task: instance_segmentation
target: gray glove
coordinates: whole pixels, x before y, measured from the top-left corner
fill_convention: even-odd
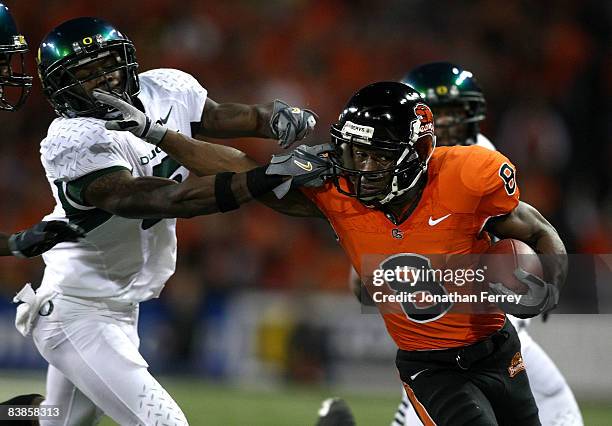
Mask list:
[[[522,296],[518,304],[510,303],[503,303],[499,305],[505,312],[523,319],[530,318],[553,309],[558,304],[559,298],[559,289],[554,285],[546,282],[534,275],[525,271],[521,268],[517,268],[514,272],[515,277],[522,283],[528,287],[528,292]],[[500,283],[489,283],[489,289],[492,294],[507,295],[520,295],[505,287]]]
[[[273,175],[290,176],[291,178],[273,190],[279,200],[286,195],[292,184],[298,186],[317,187],[323,185],[326,177],[331,175],[332,164],[328,154],[334,151],[334,146],[329,143],[312,146],[302,145],[287,154],[274,155],[266,171],[266,175]]]
[[[153,121],[144,113],[129,103],[118,97],[103,91],[96,89],[92,94],[95,99],[100,103],[116,108],[122,115],[122,120],[112,120],[106,121],[105,126],[108,130],[128,131],[140,138],[155,145],[159,144],[165,135],[168,129],[162,125]]]
[[[84,230],[76,225],[61,221],[43,221],[26,230],[10,235],[8,242],[8,246],[14,256],[28,258],[37,256],[47,251],[59,243],[64,242],[76,242],[80,238],[85,236]]]
[[[313,111],[290,106],[284,102],[279,100],[274,100],[273,110],[270,121],[270,126],[272,133],[279,141],[280,147],[287,148],[295,142],[303,139],[309,135],[315,127],[317,120],[317,116]]]

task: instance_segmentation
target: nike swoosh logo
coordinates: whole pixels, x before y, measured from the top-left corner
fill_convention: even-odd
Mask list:
[[[165,125],[166,125],[170,116],[173,106],[171,106],[165,118],[161,119],[161,117],[158,121],[158,124]]]
[[[428,370],[429,369],[425,369],[423,370],[422,370],[413,375],[410,376],[411,381],[412,380],[415,380],[416,377],[422,373]]]
[[[448,214],[444,216],[434,220],[430,215],[428,223],[430,226],[434,226],[441,222],[450,216],[452,215],[450,214]]]
[[[303,163],[299,161],[294,159],[294,162],[297,166],[306,171],[309,172],[313,170],[313,166],[311,162],[309,160],[307,163]]]

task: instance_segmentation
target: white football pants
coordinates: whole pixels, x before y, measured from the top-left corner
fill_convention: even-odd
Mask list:
[[[185,416],[174,400],[148,371],[148,365],[138,351],[139,339],[137,332],[138,304],[95,301],[60,295],[51,299],[52,311],[48,316],[39,316],[32,333],[37,348],[50,365],[48,370],[45,405],[60,405],[62,419],[40,421],[41,426],[96,425],[104,413],[121,425],[188,425]],[[51,305],[47,302],[39,312],[46,313]]]

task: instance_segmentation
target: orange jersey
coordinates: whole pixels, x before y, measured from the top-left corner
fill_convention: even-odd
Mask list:
[[[519,192],[515,179],[515,167],[501,153],[474,146],[437,147],[428,164],[428,180],[417,207],[403,223],[396,225],[389,220],[382,211],[366,207],[355,198],[341,194],[331,182],[320,188],[304,188],[303,192],[318,206],[333,227],[354,268],[365,278],[371,271],[367,259],[373,255],[388,257],[401,253],[427,254],[458,254],[483,253],[490,245],[489,235],[481,232],[486,221],[489,217],[507,214],[517,206],[519,201]],[[387,329],[399,348],[406,350],[424,350],[450,348],[468,345],[483,339],[499,329],[504,324],[504,314],[495,309],[483,314],[455,313],[450,311],[437,319],[427,322],[415,322],[402,313],[382,313]]]

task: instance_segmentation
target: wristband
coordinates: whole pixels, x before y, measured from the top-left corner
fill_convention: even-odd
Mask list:
[[[236,199],[231,187],[232,179],[235,173],[230,172],[217,173],[215,179],[215,199],[220,212],[225,212],[238,209],[240,206]]]

